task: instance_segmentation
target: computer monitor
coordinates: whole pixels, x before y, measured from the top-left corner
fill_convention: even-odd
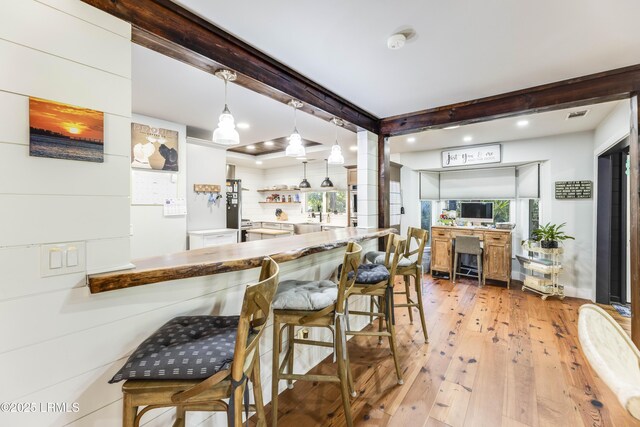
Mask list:
[[[460,219],[464,221],[470,221],[474,223],[479,223],[494,222],[493,207],[493,202],[460,202]]]

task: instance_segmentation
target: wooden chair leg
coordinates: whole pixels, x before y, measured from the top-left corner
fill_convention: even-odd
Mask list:
[[[374,298],[376,297],[371,296],[370,299],[370,313],[372,313],[370,316],[370,324],[373,324],[374,318],[373,314],[374,310]]]
[[[177,407],[176,408],[176,419],[173,425],[173,427],[185,427],[186,421],[186,412],[184,407],[179,406]]]
[[[246,387],[246,381],[244,385],[236,388],[234,393],[228,398],[234,400],[233,411],[234,421],[232,426],[231,419],[231,408],[228,409],[228,427],[242,427],[243,425],[242,412],[243,414],[243,401],[244,387]]]
[[[401,370],[398,359],[397,350],[395,330],[391,316],[385,316],[386,321],[387,325],[387,330],[389,333],[389,341],[390,347],[394,361],[395,366],[398,379],[398,384],[404,384]]]
[[[453,271],[452,276],[452,283],[455,283],[456,277],[457,268],[458,260],[458,255],[457,251],[454,255]]]
[[[410,280],[411,276],[409,275],[404,275],[404,279],[405,291],[407,305],[411,303],[410,286]],[[413,315],[412,311],[413,307],[409,306],[408,307],[407,306],[410,323],[411,324],[413,324]]]
[[[385,309],[386,305],[384,298],[382,297],[378,297],[378,311],[381,313],[385,313],[386,307]],[[379,315],[378,317],[379,323],[378,327],[378,331],[381,332],[383,331],[383,323],[385,319],[383,317],[385,316]],[[378,340],[378,345],[382,344],[382,336],[380,336]]]
[[[287,371],[289,374],[293,374],[294,362],[294,347],[295,329],[295,325],[289,325],[287,330],[288,348],[288,352],[289,356],[287,364]],[[293,380],[287,380],[287,385],[289,389],[293,389]]]
[[[272,359],[272,383],[271,406],[272,427],[276,427],[278,418],[278,401],[279,379],[279,363],[280,355],[278,350],[280,341],[280,325],[275,316],[274,315],[273,328],[273,336]]]
[[[252,371],[252,376],[251,380],[253,385],[253,389],[254,399],[256,409],[257,421],[257,427],[266,427],[266,417],[264,407],[264,403],[262,391],[260,368],[260,359],[258,351],[258,348],[256,348],[256,354],[254,364]]]
[[[338,375],[340,379],[341,396],[345,415],[345,420],[348,427],[352,427],[353,425],[349,395],[349,389],[347,367],[345,358],[343,358],[343,343],[340,325],[336,323],[336,344],[337,353],[336,357],[338,364]],[[341,322],[343,320],[338,317],[337,322]]]
[[[347,348],[345,352],[346,356],[346,368],[348,383],[348,389],[351,396],[352,397],[356,397],[357,393],[355,389],[353,374],[351,369],[348,349],[348,345]]]
[[[478,273],[478,285],[481,286],[482,286],[482,279],[483,275],[482,272],[483,268],[482,263],[482,259],[481,255],[477,255]]]
[[[415,285],[417,297],[417,301],[423,332],[425,339],[425,343],[429,342],[424,309],[422,290],[422,275],[420,270],[416,273],[415,280]]]
[[[138,410],[138,406],[133,406],[132,401],[130,395],[124,394],[123,399],[123,420],[122,427],[135,427],[135,420]]]

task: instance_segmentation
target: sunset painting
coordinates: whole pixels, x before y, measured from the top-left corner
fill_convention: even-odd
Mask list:
[[[104,114],[97,111],[31,97],[29,101],[30,121],[30,155],[32,156],[95,162],[104,162]]]

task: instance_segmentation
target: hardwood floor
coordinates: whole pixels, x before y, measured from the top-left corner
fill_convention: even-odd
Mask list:
[[[397,385],[393,362],[386,342],[379,346],[375,337],[353,337],[348,346],[358,394],[352,401],[354,424],[361,426],[480,426],[484,427],[559,426],[640,426],[621,406],[613,394],[590,368],[579,348],[577,333],[578,307],[587,301],[571,298],[542,300],[535,295],[492,285],[479,288],[474,280],[461,280],[456,284],[426,276],[424,286],[430,343],[425,345],[418,321],[410,325],[406,309],[396,309],[399,354],[405,380],[404,385]],[[281,394],[279,402],[279,427],[343,426],[344,422],[338,385],[325,383],[297,382],[294,388]],[[335,370],[337,366],[328,358],[312,370],[318,373]],[[271,418],[268,404],[267,419]]]

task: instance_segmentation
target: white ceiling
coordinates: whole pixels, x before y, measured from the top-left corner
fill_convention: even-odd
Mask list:
[[[452,129],[443,129],[431,130],[404,136],[390,138],[391,153],[411,152],[507,141],[536,138],[554,135],[593,130],[608,116],[618,103],[627,101],[617,101],[582,107],[520,116],[467,125]],[[571,112],[585,110],[589,110],[586,116],[571,119],[567,119],[567,115]],[[528,120],[528,125],[521,127],[517,125],[519,120]],[[471,141],[465,141],[465,137],[471,137]],[[411,138],[416,140],[410,143]]]
[[[224,85],[222,80],[210,74],[140,46],[134,44],[132,55],[133,112],[204,129],[213,130],[217,126],[218,118],[224,106]],[[228,103],[237,123],[244,122],[249,123],[250,128],[245,130],[239,129],[241,146],[290,135],[293,129],[293,110],[286,105],[234,84],[230,84],[228,91]],[[298,111],[297,127],[303,138],[323,144],[318,152],[316,147],[310,153],[308,158],[326,159],[336,138],[336,131],[334,125],[311,115]],[[233,162],[240,165],[264,168],[286,166],[299,164],[300,160],[286,157],[282,153],[275,155],[257,156],[264,164],[256,165],[254,156],[235,156]],[[356,143],[356,133],[340,128],[339,138],[347,163],[356,163],[355,154],[348,149]]]
[[[283,0],[261,1],[244,0],[226,1],[179,0],[175,2],[184,6],[352,102],[380,117],[385,117],[506,92],[620,67],[640,63],[640,27],[636,24],[640,11],[640,2],[636,0],[536,0],[458,0],[454,1],[418,0],[335,0],[315,1]],[[417,35],[401,50],[392,51],[386,48],[386,37],[405,28],[413,28]]]

